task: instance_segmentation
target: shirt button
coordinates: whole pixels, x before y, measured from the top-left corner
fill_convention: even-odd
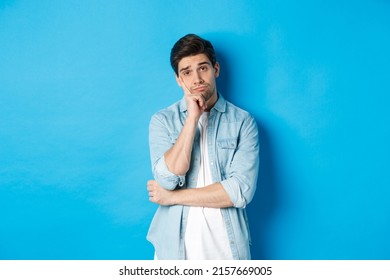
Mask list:
[[[213,165],[213,162],[211,162],[211,165]]]

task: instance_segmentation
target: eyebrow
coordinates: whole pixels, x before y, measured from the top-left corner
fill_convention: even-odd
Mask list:
[[[180,68],[179,72],[182,72],[187,70],[191,67],[189,66],[186,67],[181,69]]]
[[[199,63],[198,62],[197,66],[201,66],[207,64],[207,65],[211,65],[211,63],[207,61],[204,61]],[[185,71],[190,69],[191,68],[190,64],[189,66],[183,68],[178,71],[180,72]]]

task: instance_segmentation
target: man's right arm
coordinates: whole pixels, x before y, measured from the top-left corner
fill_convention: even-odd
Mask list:
[[[149,130],[149,140],[152,163],[153,174],[156,181],[163,187],[169,190],[176,188],[176,186],[184,184],[185,176],[190,167],[193,144],[197,128],[198,121],[201,114],[207,107],[206,103],[202,95],[198,94],[190,94],[185,92],[184,97],[186,101],[187,109],[187,117],[178,137],[174,142],[170,139],[166,124],[163,120],[156,116],[152,118]]]
[[[167,122],[167,120],[172,118],[176,118],[176,116],[167,116],[164,114],[159,113],[152,116],[149,127],[149,143],[152,171],[154,179],[158,182],[160,186],[166,189],[171,190],[175,189],[178,185],[180,186],[184,185],[185,181],[185,176],[179,176],[171,172],[168,167],[165,160],[165,154],[175,143],[178,137],[174,129],[168,128],[170,127]]]
[[[169,190],[173,190],[178,186],[184,185],[185,180],[185,176],[190,166],[192,149],[196,131],[197,119],[187,118],[177,139],[167,128],[164,116],[158,115],[154,115],[151,120],[149,130],[149,142],[153,176],[160,186]]]
[[[193,144],[197,128],[197,125],[201,114],[207,107],[206,102],[201,94],[191,94],[185,86],[184,97],[186,102],[187,108],[187,116],[186,120],[177,140],[173,146],[164,154],[166,164],[169,170],[173,173],[180,176],[184,176],[186,174],[190,167],[191,156]]]
[[[198,120],[196,118],[189,116],[186,120],[183,127],[181,132],[175,144],[164,154],[165,162],[169,171],[176,175],[183,176],[186,174],[189,169],[190,165],[192,149],[196,131],[197,125]]]

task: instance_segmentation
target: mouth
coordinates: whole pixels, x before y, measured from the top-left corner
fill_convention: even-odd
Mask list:
[[[203,92],[203,91],[207,90],[208,87],[204,85],[202,86],[200,86],[193,88],[193,91],[199,92]]]

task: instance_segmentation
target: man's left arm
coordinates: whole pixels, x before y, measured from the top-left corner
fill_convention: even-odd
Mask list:
[[[235,208],[245,208],[247,204],[249,204],[253,198],[256,188],[259,169],[259,153],[260,149],[259,144],[259,139],[258,128],[255,119],[249,114],[243,125],[240,134],[237,149],[230,167],[226,175],[226,179],[220,182],[229,196]]]
[[[221,183],[216,183],[200,188],[189,188],[172,190],[168,190],[163,188],[154,180],[150,180],[147,184],[147,188],[149,192],[150,201],[158,204],[167,206],[170,205],[182,205],[203,207],[214,208],[224,208],[234,206],[228,194],[225,190]]]
[[[259,147],[258,130],[255,119],[251,116],[246,119],[243,125],[239,138],[238,145],[225,180],[201,188],[183,189],[170,191],[162,188],[154,181],[148,181],[148,188],[150,201],[162,205],[171,205],[178,204],[183,205],[216,208],[234,207],[243,208],[252,200],[256,187],[258,174],[259,160]]]

